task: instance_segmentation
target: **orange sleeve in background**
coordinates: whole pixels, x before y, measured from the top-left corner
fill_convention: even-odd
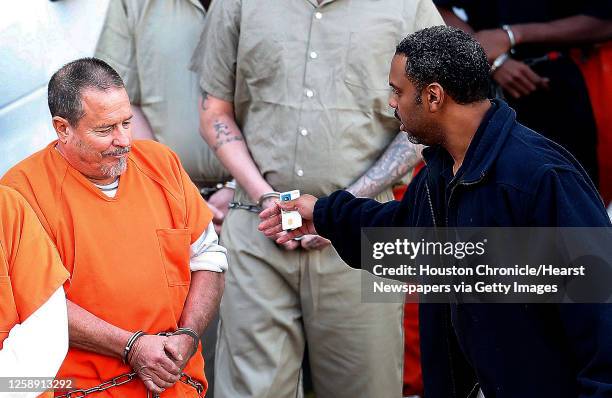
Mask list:
[[[68,278],[69,274],[62,264],[56,250],[38,220],[34,212],[23,198],[15,191],[9,188],[0,186],[0,213],[1,221],[0,242],[1,246],[0,259],[0,293],[1,300],[0,321],[0,332],[8,332],[15,324],[23,322],[47,300]],[[2,335],[0,339],[0,346],[6,336]]]

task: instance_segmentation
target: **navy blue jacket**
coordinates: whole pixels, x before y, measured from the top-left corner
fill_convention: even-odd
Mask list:
[[[564,226],[611,226],[602,202],[591,181],[579,163],[562,147],[516,122],[515,112],[502,101],[495,101],[475,135],[456,178],[448,185],[444,177],[452,163],[450,155],[441,147],[431,147],[424,150],[426,166],[411,183],[402,201],[382,204],[369,199],[356,198],[342,190],[316,202],[314,217],[316,231],[330,240],[344,261],[354,268],[360,268],[360,228],[365,227],[400,226],[411,227],[455,226],[459,227]],[[420,311],[421,352],[426,398],[466,398],[479,382],[486,398],[612,397],[612,306],[603,304],[451,304],[422,304]]]

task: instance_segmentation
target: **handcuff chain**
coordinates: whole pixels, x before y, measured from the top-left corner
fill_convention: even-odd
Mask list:
[[[250,212],[257,213],[259,213],[263,210],[260,206],[252,204],[248,204],[240,202],[230,202],[228,208],[231,209],[237,209],[246,210]]]
[[[100,392],[129,383],[137,377],[137,372],[130,372],[117,376],[98,385],[87,389],[79,389],[73,390],[63,395],[58,396],[55,398],[80,398],[95,393]],[[201,397],[205,387],[198,381],[194,379],[182,371],[179,381],[196,389],[199,397]],[[163,336],[169,336],[173,335],[173,332],[161,332],[156,335]],[[157,393],[152,396],[158,397]]]
[[[96,386],[86,389],[79,389],[71,391],[63,395],[58,396],[55,398],[80,398],[95,393],[104,391],[114,387],[117,387],[128,383],[132,381],[136,378],[137,374],[135,371],[130,373],[126,373],[104,382]],[[198,381],[194,379],[187,374],[182,372],[179,381],[194,388],[197,392],[199,397],[201,397],[205,387]]]

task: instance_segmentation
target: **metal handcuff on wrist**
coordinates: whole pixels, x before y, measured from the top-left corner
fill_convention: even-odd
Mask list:
[[[70,391],[63,395],[59,396],[55,398],[80,398],[95,393],[103,391],[126,384],[137,378],[137,372],[131,372],[117,376],[98,385],[87,389],[79,389]],[[161,332],[156,335],[163,336],[170,336],[182,334],[188,335],[194,339],[194,349],[190,356],[196,353],[199,343],[199,336],[192,328],[179,328],[173,332]],[[127,365],[129,354],[138,339],[147,334],[142,331],[137,331],[129,338],[123,352],[123,362]],[[198,381],[194,379],[182,371],[179,381],[194,388],[196,390],[199,397],[203,397],[204,386]],[[147,397],[158,397],[160,396],[147,390]]]
[[[235,178],[231,180],[224,182],[226,183],[220,182],[217,183],[212,186],[207,186],[199,188],[200,194],[206,198],[208,198],[220,190],[224,188],[227,188],[235,190],[236,188],[236,183]]]
[[[258,200],[256,204],[251,204],[239,202],[230,202],[229,209],[240,209],[249,211],[255,213],[260,213],[263,209],[263,203],[266,199],[273,198],[280,198],[280,192],[272,191],[273,192],[268,192],[261,195]]]
[[[272,191],[273,192],[268,192],[261,195],[255,205],[251,204],[247,204],[240,202],[230,202],[228,207],[231,209],[240,209],[249,211],[255,213],[260,213],[263,209],[263,202],[267,199],[271,198],[275,198],[280,199],[280,192]],[[299,241],[303,239],[303,236],[293,238],[294,241]]]

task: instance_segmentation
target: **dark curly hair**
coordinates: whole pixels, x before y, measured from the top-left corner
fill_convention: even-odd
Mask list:
[[[469,35],[461,30],[452,27],[442,26],[435,26],[420,30],[406,37],[396,48],[396,54],[401,54],[407,56],[406,69],[407,78],[415,85],[419,93],[427,85],[434,82],[439,83],[453,100],[460,104],[466,104],[487,99],[490,79],[489,74],[490,69],[485,52],[481,45]]]

